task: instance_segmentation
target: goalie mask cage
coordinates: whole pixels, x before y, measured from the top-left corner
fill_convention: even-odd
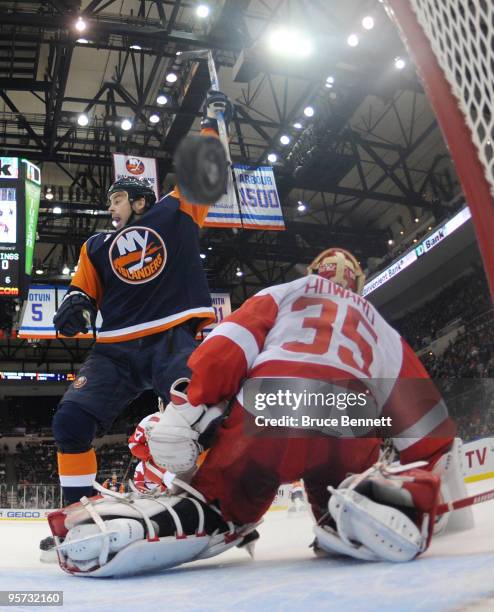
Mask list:
[[[494,55],[494,0],[384,0],[387,12],[395,23],[414,63],[448,146],[471,213],[492,298],[494,302]]]

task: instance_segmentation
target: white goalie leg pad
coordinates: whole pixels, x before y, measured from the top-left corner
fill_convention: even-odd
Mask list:
[[[336,524],[336,531],[326,527],[316,526],[315,531],[319,547],[330,553],[344,554],[362,560],[403,562],[412,560],[425,549],[427,538],[405,514],[395,508],[375,502],[351,489],[330,489],[332,494],[329,503],[329,511]]]
[[[464,480],[463,451],[463,444],[461,438],[455,438],[450,451],[442,456],[435,465],[432,472],[440,476],[441,480],[441,484],[440,493],[442,502],[453,501],[467,497],[468,494]],[[434,535],[463,531],[474,528],[474,521],[472,507],[465,508],[441,515],[436,521],[434,528]]]
[[[133,542],[144,539],[145,535],[144,528],[141,523],[134,519],[119,518],[110,520],[105,523],[105,532],[97,524],[87,524],[79,525],[69,530],[63,543],[59,545],[58,549],[64,552],[77,569],[84,570],[95,565],[99,560],[100,555],[107,545],[109,555],[118,552]],[[104,540],[108,538],[108,545]]]
[[[91,577],[124,577],[168,569],[197,558],[200,552],[207,548],[210,537],[206,536],[189,536],[185,538],[178,538],[174,536],[170,536],[153,540],[142,540],[131,544],[119,552],[107,563],[101,567],[95,566],[92,570],[88,569],[83,573],[77,573],[78,576]]]
[[[122,494],[110,492],[98,498],[82,498],[81,503],[52,514],[57,515],[57,519],[53,518],[54,525],[63,516],[63,527],[68,530],[64,537],[61,527],[52,526],[61,567],[70,574],[87,577],[115,577],[133,575],[170,568],[183,563],[216,555],[240,543],[246,534],[253,530],[256,525],[237,527],[230,522],[226,531],[208,536],[205,532],[205,515],[200,493],[196,491],[197,500],[192,496],[161,494]],[[179,513],[173,506],[187,498],[197,510],[198,524],[196,534],[185,535]],[[158,524],[151,518],[164,511],[168,512],[174,524],[174,534],[158,537]],[[210,508],[220,514],[219,510],[210,505]],[[189,484],[181,483],[193,491]]]

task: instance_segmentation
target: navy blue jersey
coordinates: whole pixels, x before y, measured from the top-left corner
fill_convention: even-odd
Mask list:
[[[79,288],[97,302],[103,321],[97,342],[119,342],[157,333],[189,320],[197,319],[199,329],[215,320],[209,290],[200,257],[198,225],[202,225],[209,208],[205,206],[193,206],[182,200],[176,190],[164,197],[147,212],[121,230],[109,233],[101,233],[91,236],[82,247],[77,271],[68,290]]]

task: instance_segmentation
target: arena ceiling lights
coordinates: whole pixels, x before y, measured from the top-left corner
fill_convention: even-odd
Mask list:
[[[269,33],[267,40],[267,46],[272,53],[285,57],[305,59],[310,56],[313,50],[313,44],[306,34],[297,30],[286,28],[280,28]]]

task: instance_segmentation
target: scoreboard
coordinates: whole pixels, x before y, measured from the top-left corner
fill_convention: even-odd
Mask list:
[[[39,168],[27,160],[14,157],[0,157],[0,296],[26,297],[28,292],[32,266],[41,189],[41,174]]]

